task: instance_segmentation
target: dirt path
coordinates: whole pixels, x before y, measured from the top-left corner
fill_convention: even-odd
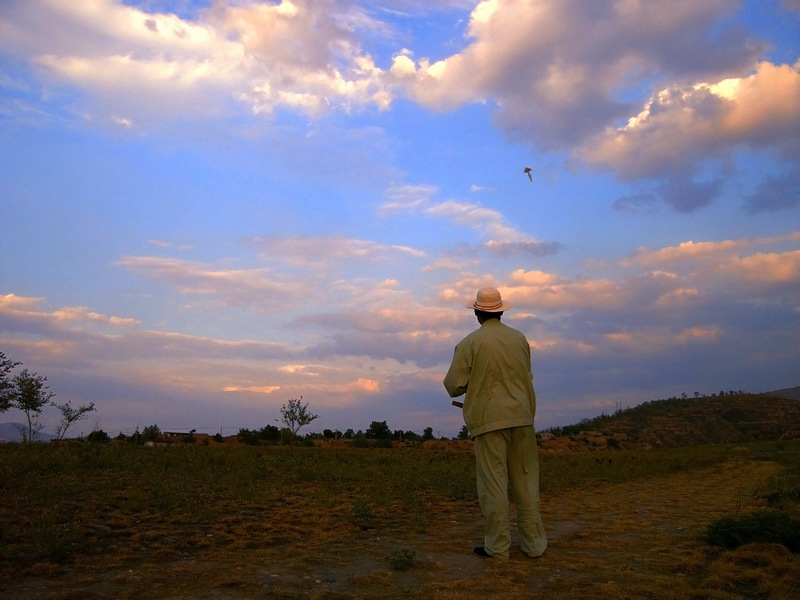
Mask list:
[[[710,470],[689,472],[615,485],[601,483],[589,490],[542,498],[544,520],[549,536],[549,550],[541,559],[528,559],[514,546],[510,560],[480,560],[471,554],[472,547],[482,542],[482,520],[476,505],[439,507],[428,518],[426,533],[408,533],[414,529],[385,523],[330,539],[312,539],[301,531],[276,545],[269,537],[244,541],[238,549],[217,555],[211,547],[192,556],[141,555],[113,568],[95,568],[90,562],[66,569],[52,568],[0,585],[4,598],[20,600],[125,598],[198,599],[303,598],[330,599],[385,598],[569,598],[739,598],[722,592],[709,596],[702,591],[715,551],[701,540],[708,523],[722,516],[751,511],[760,506],[755,493],[776,469],[773,463],[740,459]],[[391,552],[405,548],[416,552],[415,566],[405,571],[392,570],[385,559]]]

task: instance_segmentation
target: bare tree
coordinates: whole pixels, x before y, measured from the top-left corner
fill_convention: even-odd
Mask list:
[[[300,428],[310,423],[320,416],[311,412],[308,410],[308,403],[302,404],[303,397],[301,395],[299,399],[291,399],[281,407],[282,422],[291,430],[293,439],[295,438]]]
[[[95,411],[94,402],[87,405],[82,405],[76,408],[72,407],[69,401],[61,405],[53,402],[50,404],[61,412],[61,420],[56,430],[56,439],[63,439],[69,427],[75,422],[87,419],[89,413]]]

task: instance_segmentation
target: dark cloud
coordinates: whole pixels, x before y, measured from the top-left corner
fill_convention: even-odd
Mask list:
[[[796,166],[790,170],[780,175],[767,177],[760,183],[752,194],[744,196],[744,208],[748,213],[753,214],[786,210],[800,206],[800,167]]]
[[[513,241],[501,242],[493,241],[486,244],[485,246],[491,252],[501,257],[518,256],[547,256],[557,254],[561,249],[561,244],[557,242],[548,242],[536,240],[527,240],[523,241]]]
[[[722,189],[722,180],[718,179],[710,181],[698,182],[681,174],[676,174],[659,186],[658,190],[664,202],[678,212],[689,213],[709,205],[718,197]]]
[[[657,195],[649,192],[620,197],[611,205],[615,211],[629,213],[649,214],[654,214],[658,212],[660,203]]]

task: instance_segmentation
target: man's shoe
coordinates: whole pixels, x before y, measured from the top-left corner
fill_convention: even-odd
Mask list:
[[[493,556],[488,553],[483,546],[479,546],[481,547],[475,547],[473,551],[476,556],[483,558],[493,558]]]

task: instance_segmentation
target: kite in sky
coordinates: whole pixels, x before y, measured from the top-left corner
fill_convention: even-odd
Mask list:
[[[528,175],[529,179],[532,183],[533,180],[532,179],[531,171],[532,171],[531,167],[527,167],[527,165],[524,170],[524,173]]]

